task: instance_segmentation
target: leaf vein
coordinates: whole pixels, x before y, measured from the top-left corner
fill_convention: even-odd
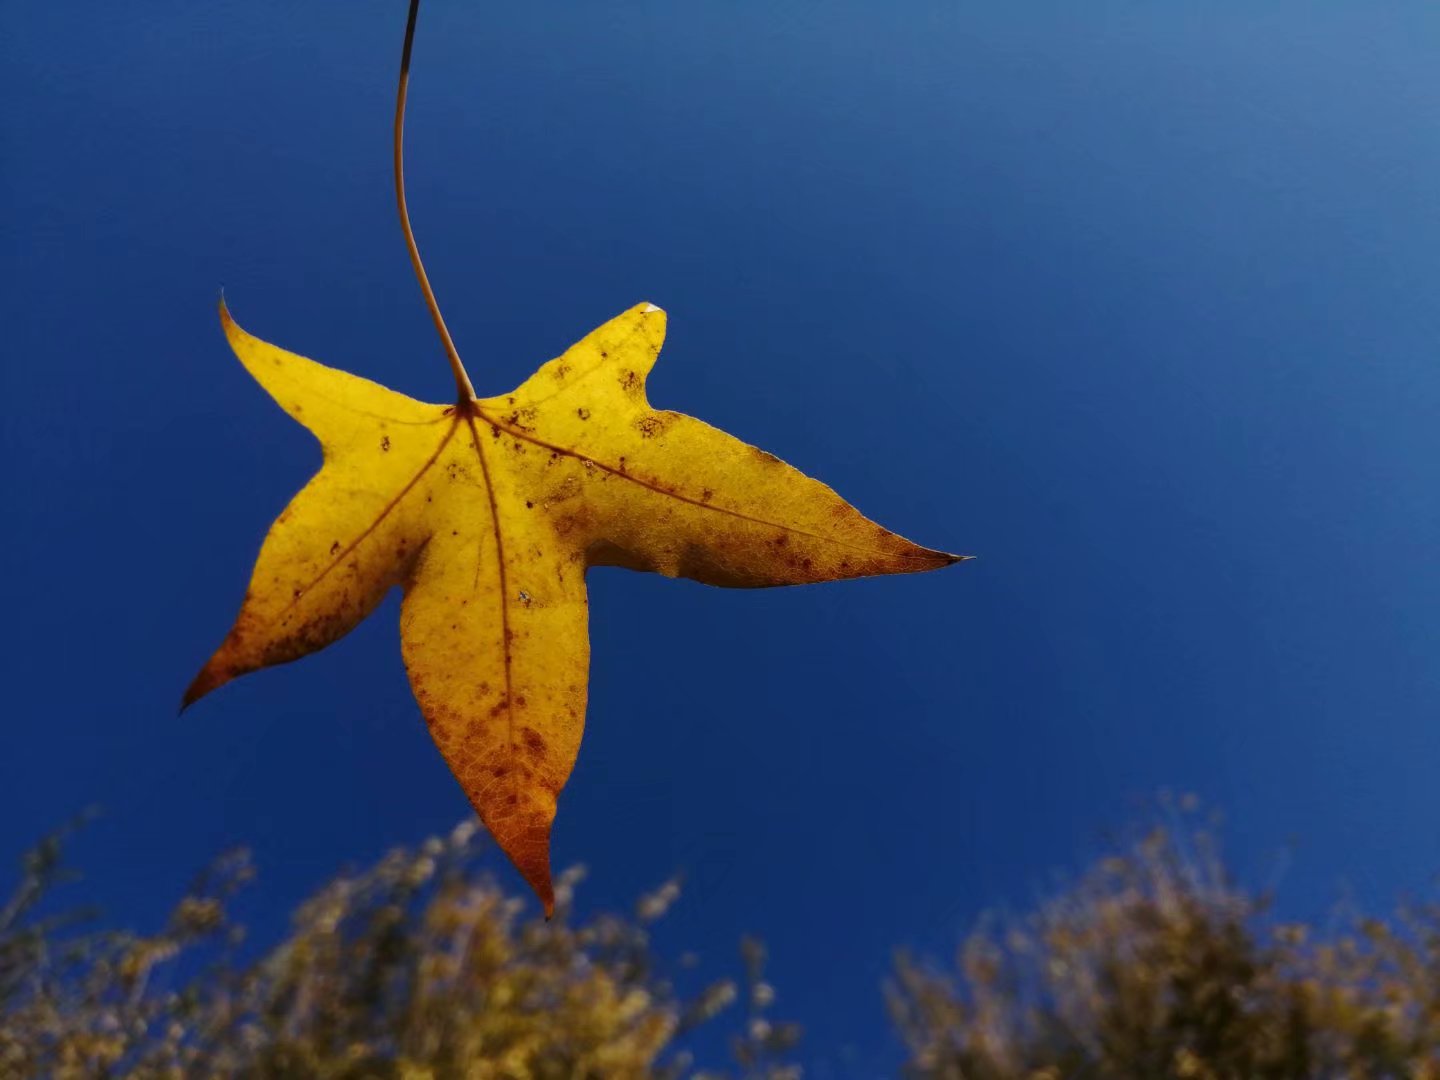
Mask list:
[[[434,464],[458,428],[458,419],[449,428],[434,451],[415,474],[383,508],[359,536],[348,544],[308,583],[297,590],[291,601],[281,613],[282,617],[302,601],[307,594],[336,568],[374,532],[418,483]]]
[[[499,587],[502,637],[502,656],[505,680],[505,696],[504,700],[507,723],[507,744],[511,749],[515,749],[512,672],[511,639],[508,614],[509,600],[503,536],[500,524],[500,513],[484,449],[476,428],[474,416],[467,413],[466,420],[481,469],[491,510],[491,517],[496,546],[496,557]]]
[[[513,436],[549,450],[587,462],[614,476],[628,481],[657,494],[703,509],[752,523],[769,527],[869,555],[931,563],[934,556],[923,548],[913,554],[890,552],[857,544],[783,523],[761,518],[663,488],[574,449],[549,443],[476,409],[482,419]]]

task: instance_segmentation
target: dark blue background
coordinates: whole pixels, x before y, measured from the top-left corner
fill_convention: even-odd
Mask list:
[[[1159,787],[1193,790],[1228,812],[1237,862],[1299,916],[1322,911],[1343,887],[1376,909],[1440,869],[1439,574],[1440,295],[1440,17],[1432,5],[1058,4],[474,4],[437,2],[421,16],[408,136],[414,223],[454,335],[482,394],[506,390],[596,324],[642,299],[669,309],[671,336],[650,383],[654,403],[696,414],[820,476],[881,522],[924,543],[982,557],[939,574],[767,592],[730,592],[610,570],[592,575],[594,649],[589,732],[556,829],[557,864],[588,863],[585,907],[621,905],[681,867],[690,885],[660,944],[697,949],[708,972],[730,964],[742,930],[770,941],[780,1013],[805,1022],[812,1075],[873,1075],[896,1062],[877,991],[894,945],[945,953],[981,907],[1025,904]],[[240,681],[177,720],[178,695],[230,623],[264,529],[319,461],[313,442],[254,387],[224,345],[213,308],[221,285],[242,325],[264,338],[434,401],[452,388],[394,225],[387,142],[404,5],[247,3],[6,4],[3,13],[3,439],[6,705],[0,757],[0,851],[12,852],[89,802],[109,812],[76,843],[90,889],[119,919],[151,926],[194,869],[225,844],[252,843],[262,869],[261,929],[341,864],[451,826],[467,808],[418,718],[399,660],[394,602],[328,653]]]

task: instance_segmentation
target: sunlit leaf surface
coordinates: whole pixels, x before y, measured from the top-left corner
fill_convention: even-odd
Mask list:
[[[306,655],[340,638],[372,611],[392,586],[403,587],[402,647],[410,681],[433,737],[482,820],[549,909],[553,904],[548,845],[558,797],[576,761],[584,724],[588,660],[586,569],[612,564],[731,587],[760,587],[929,570],[955,562],[958,557],[922,548],[870,521],[827,487],[769,455],[691,417],[650,407],[644,385],[665,336],[665,313],[651,304],[636,306],[597,329],[508,395],[446,406],[427,404],[265,343],[241,330],[221,303],[223,328],[240,361],[285,410],[320,439],[324,466],[281,514],[265,539],[242,607],[231,631],[186,692],[187,705],[238,675]]]

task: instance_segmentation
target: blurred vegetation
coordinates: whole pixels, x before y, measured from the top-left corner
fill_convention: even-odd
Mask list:
[[[770,1018],[776,994],[765,978],[766,950],[754,940],[741,941],[742,974],[682,998],[652,946],[648,929],[680,896],[674,881],[641,898],[630,915],[576,919],[572,900],[581,872],[562,874],[553,922],[527,915],[527,903],[501,890],[484,870],[483,841],[469,823],[414,850],[398,850],[364,871],[339,875],[295,911],[290,936],[269,950],[246,949],[230,903],[254,874],[245,852],[228,853],[204,873],[153,936],[105,930],[83,911],[51,915],[47,894],[66,878],[59,834],[26,855],[13,897],[0,908],[0,1077],[197,1077],[398,1078],[402,1080],[741,1077],[747,1080],[795,1080],[799,1028]],[[1297,1080],[1313,1078],[1440,1080],[1440,904],[1411,905],[1386,922],[1339,912],[1324,931],[1275,919],[1267,898],[1243,890],[1226,870],[1212,826],[1187,802],[1164,803],[1158,821],[1027,915],[984,918],[949,966],[901,955],[885,991],[892,1019],[907,1049],[906,1074],[948,1080]],[[699,1029],[724,1032],[729,1026],[730,1060],[715,1067],[695,1060],[687,1047],[719,1045],[721,1038],[690,1038]]]
[[[1192,800],[1165,803],[1158,824],[1025,917],[987,919],[965,940],[949,970],[902,955],[886,990],[891,1016],[909,1051],[908,1074],[950,1080],[1124,1080],[1173,1077],[1200,1080],[1308,1080],[1312,1078],[1440,1078],[1440,904],[1411,905],[1388,922],[1339,912],[1327,933],[1273,919],[1267,896],[1251,894],[1232,881],[1221,856],[1213,824],[1201,820]]]
[[[575,923],[572,902],[580,871],[561,875],[554,921],[525,916],[526,903],[501,891],[476,859],[484,845],[468,823],[413,850],[397,850],[363,872],[338,876],[296,910],[289,938],[250,963],[236,959],[244,934],[229,916],[230,899],[254,876],[248,855],[237,851],[218,860],[177,904],[160,932],[150,936],[92,929],[82,913],[44,919],[36,915],[47,892],[63,878],[60,836],[51,837],[24,858],[19,886],[0,912],[0,1077],[251,1077],[524,1080],[738,1075],[756,1080],[789,1080],[800,1072],[783,1061],[800,1037],[798,1027],[769,1019],[774,992],[764,980],[764,951],[756,942],[742,941],[744,981],[717,980],[691,1000],[683,1000],[660,971],[645,928],[665,913],[680,891],[675,881],[640,899],[631,917],[605,915]],[[732,1068],[713,1071],[699,1067],[681,1047],[690,1030],[734,1015],[742,1030],[731,1039]]]

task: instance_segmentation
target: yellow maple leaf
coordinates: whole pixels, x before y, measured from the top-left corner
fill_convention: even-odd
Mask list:
[[[433,737],[485,826],[551,910],[549,842],[557,798],[576,761],[584,722],[589,654],[585,573],[591,566],[616,565],[730,587],[763,587],[927,570],[957,562],[959,557],[917,546],[864,517],[829,488],[766,453],[689,416],[650,407],[644,385],[664,338],[665,312],[650,304],[638,305],[599,327],[506,396],[476,399],[433,302],[406,219],[402,185],[399,200],[407,241],[456,374],[460,400],[454,405],[427,404],[259,340],[238,327],[221,301],[222,327],[236,355],[265,390],[321,443],[324,465],[274,522],[263,544],[242,608],[229,634],[186,691],[186,705],[239,675],[306,655],[335,641],[357,625],[395,585],[402,587],[401,646],[410,682]],[[414,15],[412,6],[396,121],[397,179],[404,87]]]

